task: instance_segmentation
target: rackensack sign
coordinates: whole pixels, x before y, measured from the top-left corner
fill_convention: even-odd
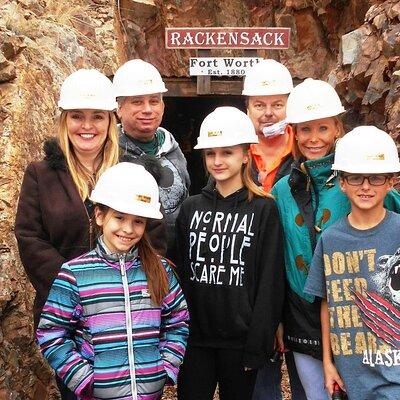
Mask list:
[[[167,49],[264,49],[288,49],[290,40],[290,28],[278,27],[240,27],[231,27],[227,28],[223,27],[205,28],[200,28],[181,27],[179,28],[166,28],[165,33],[165,45]]]

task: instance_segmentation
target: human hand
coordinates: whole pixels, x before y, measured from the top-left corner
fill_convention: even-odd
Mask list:
[[[335,366],[332,362],[327,362],[329,363],[324,363],[323,367],[324,371],[325,386],[328,391],[330,395],[332,395],[334,390],[334,384],[337,383],[343,391],[346,391],[344,383],[339,374]]]
[[[282,323],[279,323],[276,333],[275,338],[275,347],[278,351],[282,353],[286,351],[283,338],[284,331]]]

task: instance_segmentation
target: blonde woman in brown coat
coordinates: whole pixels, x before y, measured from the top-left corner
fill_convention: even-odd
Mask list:
[[[58,104],[61,110],[58,127],[58,137],[44,142],[45,160],[29,164],[25,172],[17,212],[15,229],[21,260],[29,279],[36,291],[34,306],[34,323],[36,328],[39,316],[48,294],[51,285],[63,263],[87,251],[92,247],[93,239],[92,213],[94,208],[88,198],[91,191],[101,173],[118,162],[119,149],[116,121],[113,111],[116,107],[111,81],[97,70],[87,70],[81,69],[71,74],[63,83]],[[59,387],[63,400],[75,399],[74,395],[65,386],[58,382]]]

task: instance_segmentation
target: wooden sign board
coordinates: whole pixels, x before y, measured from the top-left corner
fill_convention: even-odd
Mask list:
[[[189,76],[241,76],[246,75],[248,70],[262,60],[262,58],[250,57],[191,57],[189,65]]]
[[[165,33],[165,47],[168,49],[288,49],[290,40],[290,28],[278,27],[225,27],[203,28],[179,27],[181,28],[166,28]]]

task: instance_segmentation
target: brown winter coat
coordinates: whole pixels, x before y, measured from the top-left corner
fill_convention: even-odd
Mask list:
[[[63,263],[88,251],[92,248],[94,239],[91,227],[91,223],[85,206],[67,169],[65,160],[56,140],[47,140],[44,146],[46,156],[43,161],[30,163],[26,170],[21,189],[16,218],[15,231],[21,260],[29,279],[36,291],[36,296],[34,304],[34,322],[36,327],[44,304],[53,281],[57,275]],[[157,222],[150,235],[154,247],[158,250],[157,239],[165,234],[165,226]],[[150,223],[148,228],[152,228],[152,223]]]

